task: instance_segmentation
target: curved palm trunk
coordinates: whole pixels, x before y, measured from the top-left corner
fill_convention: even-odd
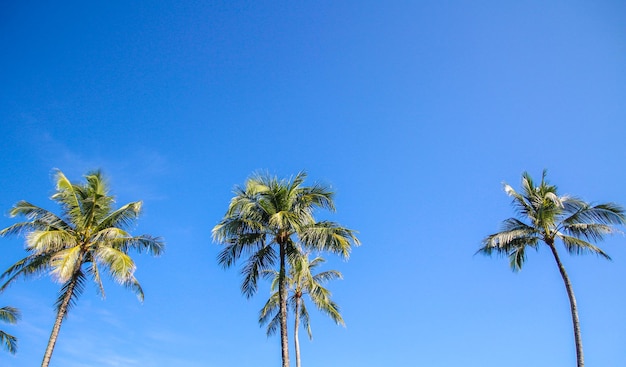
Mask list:
[[[297,295],[295,299],[294,316],[294,343],[295,349],[296,367],[301,367],[300,353],[298,333],[299,325],[300,299]]]
[[[41,367],[46,367],[49,365],[50,361],[56,342],[60,329],[63,320],[67,312],[67,309],[73,294],[76,284],[75,278],[70,284],[59,308],[55,322],[49,340],[44,356]]]
[[[570,303],[571,312],[574,331],[576,349],[577,359],[577,367],[584,367],[584,359],[582,341],[581,333],[576,301],[570,280],[559,257],[555,246],[552,241],[548,242],[547,243],[551,250],[557,264],[566,288]]]
[[[282,367],[289,367],[288,343],[287,324],[287,297],[286,276],[286,264],[285,266],[286,251],[284,243],[279,243],[280,251],[279,289],[280,328],[281,340],[282,363]]]

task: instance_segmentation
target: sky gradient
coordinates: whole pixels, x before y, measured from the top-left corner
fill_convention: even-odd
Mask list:
[[[266,282],[249,301],[240,294],[238,270],[221,268],[215,260],[220,247],[211,241],[211,230],[225,213],[235,185],[241,185],[253,172],[264,171],[286,178],[306,169],[309,183],[321,182],[335,189],[337,213],[319,212],[317,218],[333,220],[358,231],[362,246],[354,249],[349,262],[330,255],[322,270],[337,269],[345,279],[328,284],[347,324],[343,329],[319,313],[312,313],[313,342],[301,336],[303,366],[400,366],[555,367],[576,365],[569,305],[561,278],[547,248],[531,253],[521,273],[511,273],[506,259],[474,255],[484,237],[498,230],[501,222],[514,214],[501,182],[519,188],[522,171],[539,178],[544,167],[560,191],[594,202],[614,201],[626,206],[626,148],[626,4],[618,1],[391,1],[295,2],[192,1],[110,2],[95,5],[77,2],[4,1],[0,10],[0,128],[1,144],[0,209],[5,213],[21,199],[58,212],[50,198],[55,167],[77,182],[87,171],[100,168],[106,173],[119,205],[143,199],[145,211],[133,233],[162,236],[168,244],[164,256],[134,255],[146,297],[142,305],[130,291],[108,281],[104,301],[90,284],[63,325],[50,366],[68,367],[277,366],[280,360],[279,336],[267,338],[256,317],[270,293]],[[578,299],[586,361],[589,366],[623,367],[626,363],[626,237],[618,234],[599,245],[614,259],[610,262],[593,256],[562,256]],[[17,326],[1,324],[0,328],[20,338],[16,356],[0,351],[0,366],[33,366],[40,363],[54,319],[53,305],[59,287],[49,277],[19,282],[0,295],[0,305],[19,307],[24,316]],[[1,239],[0,270],[24,256],[22,238]],[[3,229],[17,220],[0,216]]]

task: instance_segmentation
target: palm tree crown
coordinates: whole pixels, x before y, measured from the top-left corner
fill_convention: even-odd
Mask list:
[[[0,288],[2,290],[19,278],[48,273],[57,281],[62,284],[56,304],[57,317],[42,366],[48,365],[61,324],[69,309],[83,291],[86,282],[89,277],[96,283],[99,293],[104,297],[104,289],[101,278],[103,269],[111,278],[135,292],[140,300],[144,298],[143,290],[134,275],[135,263],[128,254],[129,250],[145,251],[154,255],[160,255],[165,245],[162,240],[148,235],[132,236],[125,229],[135,222],[141,212],[142,202],[134,202],[127,204],[116,210],[113,209],[114,198],[110,196],[107,184],[99,171],[88,173],[84,184],[71,183],[61,171],[56,171],[56,192],[51,198],[60,205],[62,212],[61,216],[24,201],[17,202],[10,212],[11,216],[25,216],[28,220],[11,226],[0,231],[1,236],[25,234],[27,256],[10,267],[0,276],[5,282]]]
[[[304,301],[304,295],[308,297],[315,306],[339,325],[344,325],[344,321],[340,313],[339,307],[331,298],[331,292],[323,286],[328,281],[336,279],[342,279],[342,275],[339,271],[331,270],[314,274],[313,270],[325,262],[323,258],[319,256],[310,261],[305,253],[300,256],[294,256],[290,262],[286,281],[289,295],[288,303],[294,312],[299,308],[296,316],[307,330],[308,337],[312,340],[312,333],[309,321],[309,314]],[[267,324],[267,335],[273,335],[279,326],[278,311],[278,287],[279,273],[270,269],[264,274],[273,279],[271,287],[272,293],[259,315],[259,324]]]
[[[569,253],[573,254],[594,253],[608,259],[611,259],[603,250],[591,243],[603,240],[605,235],[617,232],[613,225],[625,223],[624,209],[613,203],[592,205],[572,196],[558,196],[557,187],[546,182],[546,170],[540,183],[537,187],[528,173],[523,173],[522,186],[523,192],[519,193],[506,183],[504,186],[505,192],[513,198],[513,204],[519,218],[509,218],[503,222],[502,230],[485,238],[482,247],[479,252],[489,255],[493,252],[508,255],[511,268],[516,271],[521,269],[526,258],[526,247],[536,248],[541,241],[549,245],[554,244],[556,239],[560,239]]]
[[[299,254],[299,247],[308,249],[333,252],[348,258],[352,244],[359,245],[355,232],[330,221],[316,221],[313,215],[316,208],[334,211],[333,192],[324,186],[316,185],[310,187],[302,186],[307,174],[301,172],[292,180],[281,180],[268,175],[257,174],[247,180],[244,188],[237,187],[224,218],[212,229],[213,237],[215,241],[225,246],[218,256],[218,262],[225,267],[233,266],[238,258],[248,256],[241,271],[244,278],[241,287],[242,293],[249,298],[256,292],[258,280],[264,271],[271,269],[278,263],[279,280],[278,284],[279,292],[281,343],[283,367],[289,367],[287,335],[287,315],[286,258]]]
[[[548,184],[546,177],[547,172],[544,170],[541,181],[537,186],[528,173],[522,175],[522,192],[519,193],[506,183],[503,190],[513,198],[513,203],[517,216],[504,220],[501,231],[487,236],[478,252],[488,255],[495,253],[508,256],[511,268],[518,272],[526,261],[526,248],[537,248],[542,241],[549,247],[561,274],[569,297],[576,345],[578,367],[584,367],[582,344],[576,301],[571,283],[556,249],[555,241],[560,240],[569,254],[593,253],[610,260],[610,258],[604,251],[591,243],[603,240],[606,235],[616,233],[615,225],[625,224],[626,220],[623,208],[613,203],[597,204],[593,205],[571,196],[559,196],[556,186]]]
[[[326,271],[313,274],[313,270],[326,261],[319,256],[309,261],[308,254],[302,254],[290,257],[288,273],[286,280],[289,297],[287,303],[291,308],[294,315],[294,331],[293,329],[296,360],[296,367],[301,367],[299,340],[299,327],[300,321],[306,329],[309,339],[313,339],[309,319],[309,315],[304,296],[307,295],[314,305],[338,324],[344,325],[344,321],[340,313],[339,306],[332,300],[330,291],[323,286],[327,281],[342,278],[341,272],[333,270]],[[259,321],[260,325],[267,324],[267,336],[274,334],[280,324],[278,283],[280,278],[277,271],[266,271],[265,275],[272,278],[272,293],[259,315]]]

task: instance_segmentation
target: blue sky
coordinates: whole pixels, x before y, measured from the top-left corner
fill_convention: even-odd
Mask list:
[[[531,252],[523,272],[512,274],[505,259],[474,256],[482,238],[498,229],[501,221],[514,214],[501,182],[518,187],[523,170],[538,177],[544,167],[563,194],[571,193],[593,202],[613,201],[626,205],[623,140],[626,135],[626,5],[617,1],[478,1],[351,1],[285,2],[193,1],[109,2],[102,4],[8,1],[0,5],[0,124],[1,148],[0,209],[5,212],[18,200],[27,200],[54,211],[52,171],[58,168],[74,181],[93,168],[106,172],[119,204],[144,199],[144,213],[133,233],[160,235],[167,241],[166,253],[159,259],[137,254],[137,274],[147,295],[143,305],[131,293],[109,281],[104,302],[90,286],[62,327],[51,366],[154,366],[276,366],[281,361],[278,337],[267,338],[255,320],[269,292],[267,283],[248,301],[240,293],[237,269],[222,270],[215,259],[220,248],[211,241],[210,232],[225,212],[234,187],[259,169],[285,178],[306,169],[310,183],[321,182],[335,189],[337,212],[318,214],[358,231],[362,244],[347,262],[329,255],[325,269],[340,269],[345,278],[329,285],[347,323],[343,329],[322,315],[312,314],[313,342],[301,337],[303,366],[571,366],[576,364],[569,309],[563,284],[548,251]],[[614,258],[611,263],[593,256],[563,257],[578,299],[587,365],[626,366],[626,238],[620,234],[600,244]],[[0,326],[20,337],[19,354],[0,353],[0,365],[33,366],[40,362],[54,318],[52,307],[59,286],[46,277],[18,283],[0,295],[0,304],[20,307],[24,317],[17,326]],[[0,268],[6,268],[24,255],[21,239],[1,239]],[[3,228],[16,221],[3,215],[0,219]]]

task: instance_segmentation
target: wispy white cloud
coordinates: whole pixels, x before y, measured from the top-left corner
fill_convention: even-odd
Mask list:
[[[156,181],[172,172],[168,158],[152,148],[140,145],[132,147],[132,154],[127,154],[122,157],[103,154],[97,151],[79,151],[67,144],[60,138],[44,128],[38,127],[31,130],[34,143],[37,147],[41,160],[52,168],[60,169],[72,180],[77,180],[88,171],[101,168],[113,183],[114,194],[119,197],[140,198],[144,200],[162,200],[166,198],[164,194],[157,189]]]

